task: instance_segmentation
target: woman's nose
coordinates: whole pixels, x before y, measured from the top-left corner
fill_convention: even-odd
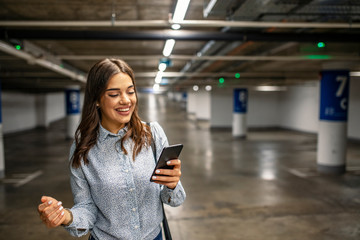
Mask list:
[[[121,94],[120,100],[120,104],[128,104],[130,101],[129,97],[125,94],[123,94],[122,96]]]

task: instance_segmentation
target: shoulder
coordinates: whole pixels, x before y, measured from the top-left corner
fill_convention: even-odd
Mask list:
[[[166,141],[167,143],[167,138],[164,130],[158,122],[154,121],[155,122],[150,122],[150,126],[152,135],[156,142],[161,141],[159,142],[163,145]]]
[[[72,156],[74,153],[76,148],[76,144],[75,140],[74,140],[70,148],[69,154],[70,152],[69,156],[69,160],[71,160]]]
[[[153,122],[148,123],[150,124],[150,126],[152,134],[157,134],[155,135],[161,134],[165,134],[163,129],[159,123],[155,121]]]

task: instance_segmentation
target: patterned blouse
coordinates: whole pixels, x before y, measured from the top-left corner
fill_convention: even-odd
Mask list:
[[[128,240],[153,239],[160,233],[160,225],[163,217],[160,196],[164,203],[174,207],[182,204],[186,197],[185,192],[180,181],[174,190],[149,181],[155,165],[154,155],[151,147],[143,148],[133,162],[132,155],[132,140],[127,139],[124,145],[128,152],[127,156],[121,151],[120,141],[128,128],[121,129],[117,134],[110,133],[100,125],[97,143],[88,153],[89,165],[82,164],[79,168],[70,167],[70,178],[72,191],[74,199],[74,206],[70,209],[73,215],[73,222],[65,228],[71,235],[79,237],[85,235],[90,231],[93,237],[99,240],[122,239]],[[160,125],[156,121],[150,124],[156,148],[156,157],[160,155],[162,148],[169,145],[166,135]],[[76,146],[73,144],[70,151],[71,157]]]

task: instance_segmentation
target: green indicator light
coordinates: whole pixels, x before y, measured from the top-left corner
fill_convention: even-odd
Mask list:
[[[303,57],[306,59],[320,59],[318,60],[325,59],[329,59],[333,58],[329,55],[307,55]]]
[[[321,48],[325,47],[325,43],[323,42],[318,42],[317,44],[318,48]]]
[[[240,78],[240,73],[236,73],[235,76],[235,78]]]
[[[15,47],[18,51],[19,49],[20,51],[21,47],[20,45],[16,45]]]
[[[219,81],[219,83],[223,84],[225,81],[225,79],[224,78],[220,78]]]

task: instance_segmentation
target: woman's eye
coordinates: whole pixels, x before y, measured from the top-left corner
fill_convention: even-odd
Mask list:
[[[119,95],[117,94],[109,94],[110,97],[117,97]]]
[[[136,92],[130,92],[127,94],[134,94]]]

